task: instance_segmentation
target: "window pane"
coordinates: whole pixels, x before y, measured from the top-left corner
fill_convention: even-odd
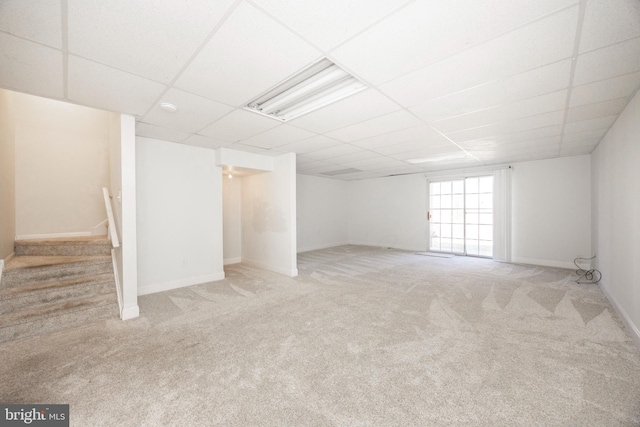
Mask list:
[[[430,195],[439,195],[440,193],[440,182],[434,182],[430,183]]]
[[[479,207],[485,209],[491,209],[493,205],[493,198],[491,193],[487,193],[489,194],[480,194],[479,197]]]
[[[466,218],[466,223],[469,224],[478,224],[479,218],[478,219],[478,214],[472,213],[467,213]]]
[[[452,227],[452,237],[456,239],[463,239],[464,237],[464,226],[461,224],[455,225],[455,223]]]
[[[466,197],[466,206],[467,210],[476,209],[478,208],[478,195],[476,194],[467,194]]]
[[[458,224],[463,224],[464,222],[464,211],[461,209],[454,209],[452,212],[452,222]]]
[[[440,250],[440,238],[438,237],[432,237],[431,240],[430,249],[433,250]]]
[[[451,239],[447,239],[443,238],[442,240],[441,238],[441,249],[439,250],[449,252],[452,250],[452,243]]]
[[[443,209],[442,211],[441,209],[441,223],[451,223],[452,221],[452,219],[451,210],[447,209]]]
[[[433,222],[430,226],[430,233],[432,237],[440,237],[440,224],[433,224]]]
[[[441,237],[444,238],[451,238],[452,236],[452,226],[449,224],[442,224],[441,227]]]
[[[438,210],[440,209],[430,210],[431,218],[431,222],[440,223],[441,221],[441,217],[440,212],[442,211]]]
[[[483,256],[492,257],[493,255],[493,246],[492,242],[480,241],[479,244],[479,250],[478,255]]]
[[[431,196],[430,201],[430,208],[432,209],[436,209],[440,208],[440,196],[438,195],[436,196]]]
[[[480,216],[480,221],[479,219],[480,224],[487,224],[491,225],[493,222],[493,215],[490,213],[481,213]]]
[[[464,240],[462,239],[452,239],[452,251],[458,253],[463,253],[464,251]]]
[[[461,195],[454,195],[452,199],[452,207],[455,208],[460,208],[460,209],[464,208],[464,195],[460,194]]]
[[[466,228],[466,238],[469,239],[477,240],[478,238],[478,226],[474,226],[468,225]]]
[[[441,198],[441,208],[449,208],[449,210],[452,206],[451,204],[452,202],[451,197],[453,196],[447,195],[442,195]]]
[[[441,194],[451,194],[452,189],[452,185],[451,181],[443,181],[445,182],[441,182]]]
[[[467,178],[466,181],[466,190],[467,194],[472,193],[477,193],[478,191],[478,178]]]
[[[491,225],[480,225],[479,228],[479,238],[480,240],[491,241],[493,238],[493,226]]]
[[[466,243],[467,253],[470,255],[479,255],[479,250],[478,241],[476,240],[471,239],[467,239]]]
[[[484,177],[479,178],[479,192],[482,193],[492,193],[493,191],[493,176],[488,176]]]
[[[453,194],[463,194],[464,192],[464,181],[462,180],[455,180],[457,181],[453,181],[453,186],[452,190]]]

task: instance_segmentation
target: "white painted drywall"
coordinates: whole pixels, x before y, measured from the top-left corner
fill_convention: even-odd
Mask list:
[[[224,264],[232,264],[241,262],[242,252],[242,226],[241,215],[242,193],[242,185],[243,179],[238,177],[234,177],[230,179],[226,176],[223,176],[223,242]]]
[[[636,340],[640,341],[640,288],[638,284],[640,277],[640,94],[636,94],[598,146],[592,154],[593,192],[593,247],[597,257],[594,264],[602,273],[600,285],[635,335]]]
[[[297,174],[297,244],[298,252],[301,252],[348,244],[349,240],[348,227],[348,188],[349,182],[333,179]]]
[[[295,154],[289,153],[273,158],[274,166],[273,171],[244,177],[242,185],[242,262],[251,265],[268,270],[291,276],[297,276],[296,207],[296,173]]]
[[[12,93],[15,122],[15,142],[16,234],[20,237],[63,234],[72,235],[78,233],[90,234],[106,217],[101,187],[109,186],[109,119],[111,113],[48,99],[17,93]]]
[[[222,192],[222,180],[221,169],[215,166],[215,152],[209,149],[139,137],[136,139],[138,266],[138,291],[139,295],[212,281],[224,279],[223,263]]]
[[[426,195],[427,189],[426,178],[421,175],[402,176],[372,179],[350,182],[348,188],[349,243],[354,244],[396,248],[401,249],[423,251],[427,249],[428,239],[428,229],[426,217]]]
[[[584,155],[518,163],[513,164],[512,177],[512,262],[571,268],[575,257],[591,257],[591,194],[590,155]]]
[[[4,259],[13,254],[14,250],[15,228],[15,152],[14,121],[12,103],[12,94],[14,93],[0,89],[0,259]]]

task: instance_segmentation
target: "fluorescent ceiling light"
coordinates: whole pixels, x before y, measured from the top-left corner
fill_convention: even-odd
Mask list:
[[[330,61],[324,58],[301,72],[288,79],[271,90],[249,102],[245,109],[283,121],[287,121],[325,106],[365,89],[366,85]]]

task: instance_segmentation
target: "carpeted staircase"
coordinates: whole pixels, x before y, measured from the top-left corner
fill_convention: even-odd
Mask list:
[[[110,318],[118,318],[118,307],[112,262],[110,253],[111,245],[105,236],[74,238],[22,240],[15,241],[15,255],[5,266],[0,283],[0,342],[4,342],[77,326]]]

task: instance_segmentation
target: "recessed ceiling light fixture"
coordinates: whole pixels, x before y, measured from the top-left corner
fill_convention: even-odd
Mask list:
[[[161,109],[167,112],[174,113],[176,113],[178,110],[177,106],[174,105],[174,104],[166,102],[161,102],[159,105]]]
[[[339,67],[328,59],[324,58],[290,78],[286,80],[271,90],[249,102],[245,109],[283,121],[287,121],[323,107],[365,89],[366,85]]]

